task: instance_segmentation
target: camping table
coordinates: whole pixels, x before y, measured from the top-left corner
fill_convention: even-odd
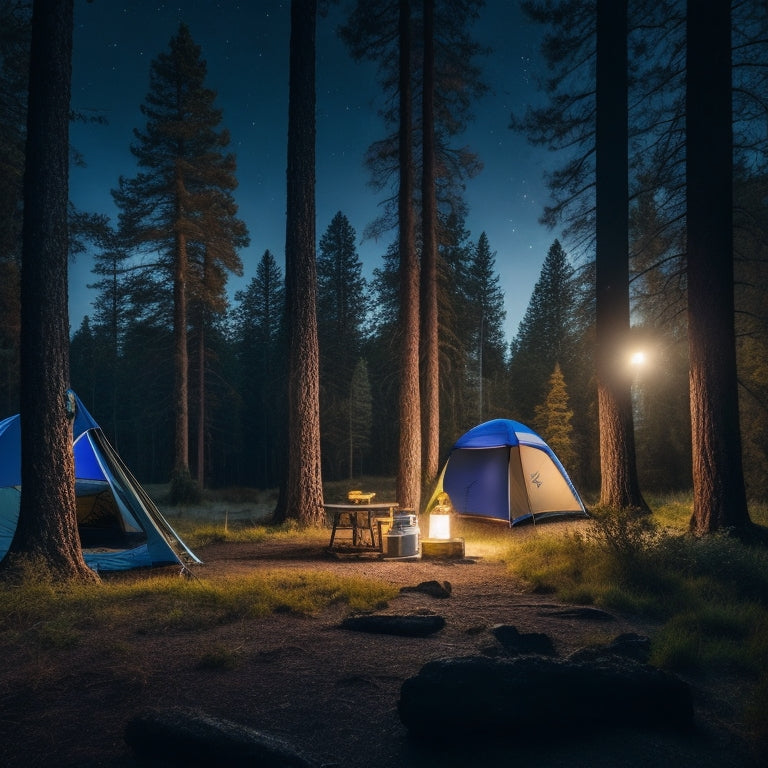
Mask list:
[[[363,546],[377,547],[374,523],[375,517],[385,512],[390,513],[399,507],[398,502],[379,502],[375,503],[324,504],[323,509],[332,517],[332,528],[329,547],[333,547],[337,529],[342,528],[352,528],[352,545],[357,547],[359,543]],[[364,530],[370,534],[370,545],[362,544]],[[349,525],[342,525],[341,520],[346,515]]]

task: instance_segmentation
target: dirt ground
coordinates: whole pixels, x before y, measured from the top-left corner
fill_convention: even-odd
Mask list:
[[[402,593],[381,612],[397,614],[436,612],[446,619],[446,628],[428,638],[406,638],[353,632],[338,628],[347,611],[340,605],[314,617],[280,614],[198,630],[110,637],[93,625],[90,641],[41,659],[19,647],[0,665],[0,765],[8,767],[67,766],[130,768],[144,764],[134,757],[123,739],[127,721],[144,710],[176,706],[190,707],[263,731],[288,741],[323,764],[358,768],[521,766],[580,766],[593,768],[623,766],[743,766],[763,764],[760,756],[742,747],[739,734],[742,681],[721,679],[693,679],[697,726],[691,734],[607,730],[559,739],[557,722],[530,737],[501,735],[470,742],[446,732],[444,751],[412,742],[396,714],[400,686],[429,660],[488,652],[496,642],[488,630],[497,623],[513,624],[521,632],[543,632],[550,635],[560,656],[629,631],[653,636],[654,627],[622,615],[600,622],[558,616],[551,597],[527,594],[501,564],[468,549],[463,561],[338,559],[328,556],[326,534],[313,541],[211,544],[196,551],[205,564],[195,571],[197,578],[216,579],[261,569],[316,569],[383,580],[402,588],[433,580],[450,582],[453,594],[446,600],[415,592]],[[235,649],[237,662],[232,668],[200,668],[200,657],[213,646]]]

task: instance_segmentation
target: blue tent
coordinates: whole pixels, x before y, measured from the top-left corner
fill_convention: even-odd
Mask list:
[[[535,521],[555,516],[588,516],[583,503],[560,461],[543,439],[526,425],[511,420],[497,419],[480,424],[464,434],[452,447],[428,507],[444,492],[448,495],[454,512],[460,515],[504,521],[512,525],[531,520]]]
[[[75,465],[75,488],[79,532],[85,562],[96,571],[113,571],[141,567],[178,564],[183,567],[201,562],[182,541],[106,439],[101,429],[76,395],[71,394],[76,409],[73,424],[73,446]],[[21,491],[21,432],[19,414],[0,421],[0,560],[7,554],[18,520]]]

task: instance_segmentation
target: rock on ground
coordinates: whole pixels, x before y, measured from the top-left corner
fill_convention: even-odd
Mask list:
[[[403,682],[398,708],[400,719],[412,735],[426,737],[435,732],[458,734],[505,733],[540,733],[543,729],[550,735],[611,725],[689,729],[693,723],[692,695],[688,685],[678,678],[662,671],[621,657],[605,658],[590,662],[573,662],[539,657],[493,658],[475,656],[437,660],[427,663],[417,675]]]

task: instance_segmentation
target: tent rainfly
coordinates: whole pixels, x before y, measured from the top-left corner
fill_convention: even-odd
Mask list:
[[[76,409],[73,424],[73,444],[75,467],[75,486],[78,527],[85,563],[95,571],[117,571],[141,567],[179,564],[183,568],[201,562],[179,537],[109,443],[98,425],[75,394],[70,392]],[[21,439],[19,414],[0,421],[0,560],[5,556],[10,546],[18,520],[21,492]]]
[[[552,450],[540,436],[524,424],[511,420],[497,419],[480,424],[464,434],[452,447],[429,505],[428,510],[442,492],[448,494],[454,511],[458,515],[505,521],[511,526],[527,521],[536,521],[557,516],[588,516],[584,505],[564,468]]]

